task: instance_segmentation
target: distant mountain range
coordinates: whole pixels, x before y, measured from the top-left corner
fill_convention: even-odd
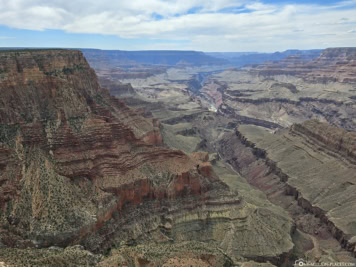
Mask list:
[[[266,61],[278,61],[290,56],[294,55],[298,55],[302,59],[306,60],[310,60],[315,58],[319,56],[323,50],[319,49],[312,50],[287,50],[283,52],[266,53],[248,52],[215,52],[205,53],[205,54],[222,59],[229,61],[229,63],[236,67],[241,67],[250,64],[257,64],[262,63]]]
[[[133,51],[111,50],[87,49],[80,49],[84,54],[91,65],[95,68],[108,65],[109,64],[114,66],[123,65],[148,64],[151,65],[166,65],[170,66],[177,65],[192,65],[196,66],[205,65],[227,65],[230,63],[228,60],[215,57],[206,54],[202,52],[192,51],[155,50],[149,51]]]
[[[181,65],[191,65],[195,66],[208,65],[223,65],[236,67],[240,67],[251,64],[258,64],[267,61],[278,61],[292,55],[298,55],[301,59],[310,60],[319,56],[322,50],[287,50],[283,52],[268,53],[248,52],[208,52],[186,51],[155,50],[153,51],[133,51],[111,50],[87,49],[80,49],[93,67],[96,68],[104,67],[110,64],[114,66],[122,65],[148,64],[151,65],[166,65],[170,66]]]
[[[188,51],[162,50],[131,51],[115,50],[85,49],[77,48],[82,51],[93,68],[100,68],[121,65],[119,66],[135,65],[139,64],[144,65],[163,65],[167,66],[186,65],[196,66],[209,65],[215,65],[241,67],[250,64],[258,64],[267,61],[278,61],[292,55],[298,55],[301,59],[310,60],[319,56],[323,50],[316,49],[312,50],[287,50],[283,52],[268,53],[248,52],[210,52]],[[0,50],[29,49],[36,49],[34,48],[6,48],[0,48]]]

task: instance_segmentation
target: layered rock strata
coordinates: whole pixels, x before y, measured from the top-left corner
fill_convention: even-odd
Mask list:
[[[356,72],[356,59],[355,48],[332,48],[324,50],[320,57],[309,61],[303,60],[295,56],[277,62],[267,63],[244,69],[232,69],[213,75],[201,90],[202,94],[214,104],[221,114],[228,116],[241,116],[276,124],[282,127],[288,127],[295,123],[300,123],[306,120],[315,119],[352,131],[356,130],[355,112],[356,108],[355,95],[356,89],[354,79]],[[250,124],[260,125],[262,124],[245,120]]]
[[[196,154],[188,155],[178,150],[173,150],[163,146],[159,122],[154,119],[145,119],[99,86],[94,72],[87,63],[81,52],[65,50],[17,51],[0,53],[0,151],[0,220],[1,242],[4,246],[21,248],[34,247],[66,246],[81,244],[93,252],[102,252],[124,245],[144,244],[148,242],[177,243],[185,241],[199,241],[209,243],[211,247],[222,250],[230,257],[240,257],[260,261],[270,261],[277,264],[283,263],[293,247],[290,236],[294,228],[293,221],[284,214],[277,214],[267,207],[260,207],[247,202],[220,180],[207,160],[207,155]]]
[[[294,125],[289,130],[282,130],[272,134],[262,128],[254,126],[239,126],[233,136],[222,139],[220,153],[227,160],[251,183],[267,193],[270,199],[281,199],[278,195],[283,194],[293,196],[299,205],[305,212],[312,214],[321,219],[319,225],[311,234],[317,239],[326,240],[329,233],[340,242],[341,246],[355,254],[355,227],[356,217],[351,211],[356,203],[355,187],[356,177],[355,152],[356,134],[313,120]],[[290,206],[286,205],[286,209],[290,209],[292,202],[288,202]],[[324,233],[322,225],[329,231]]]
[[[309,81],[319,83],[336,82],[348,84],[352,83],[352,84],[356,83],[355,75],[356,71],[356,48],[328,48],[323,51],[320,56],[314,59],[307,61],[297,56],[291,56],[278,62],[268,62],[260,65],[250,70],[264,76],[269,75],[294,75]]]

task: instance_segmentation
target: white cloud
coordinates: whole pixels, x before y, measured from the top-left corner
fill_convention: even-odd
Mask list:
[[[70,1],[54,0],[0,0],[0,23],[14,28],[38,30],[57,29],[75,33],[92,33],[114,35],[124,38],[141,38],[170,40],[168,42],[157,42],[156,47],[148,47],[159,49],[170,47],[174,48],[174,40],[185,40],[189,43],[178,43],[176,48],[212,51],[273,51],[291,48],[323,48],[327,44],[331,46],[353,46],[356,42],[356,36],[354,32],[356,8],[356,0],[343,1],[331,6],[322,6],[314,4],[265,4],[261,1],[229,0],[122,0],[118,1],[108,0],[74,0]],[[228,12],[229,9],[249,11],[240,13]],[[152,14],[158,14],[163,17],[157,21]]]

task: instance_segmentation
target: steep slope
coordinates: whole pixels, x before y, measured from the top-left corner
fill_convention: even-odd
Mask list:
[[[313,120],[299,124],[295,124],[289,129],[281,130],[274,134],[269,133],[261,127],[244,125],[237,128],[234,134],[225,137],[220,143],[220,154],[228,161],[252,184],[264,191],[272,202],[279,203],[292,213],[297,223],[297,228],[314,237],[314,248],[319,247],[319,256],[315,255],[315,250],[310,252],[316,257],[327,256],[338,257],[327,252],[334,242],[333,238],[339,241],[340,245],[355,255],[356,216],[352,211],[356,204],[356,196],[355,192],[356,174],[355,154],[356,134]],[[333,252],[337,254],[338,249],[335,248]],[[339,255],[341,261],[344,255]],[[346,260],[356,262],[349,258]],[[317,216],[312,217],[307,214]]]
[[[279,265],[284,262],[293,247],[291,236],[294,226],[288,215],[269,203],[260,206],[250,203],[220,180],[209,162],[207,153],[194,153],[190,155],[163,146],[158,121],[154,119],[145,119],[99,86],[95,74],[79,51],[61,50],[19,51],[0,52],[0,149],[0,245],[10,248],[0,250],[0,257],[16,264],[24,259],[15,258],[12,248],[44,248],[52,246],[66,247],[80,244],[90,251],[103,253],[110,249],[140,244],[150,246],[157,243],[170,244],[195,241],[204,242],[215,251],[222,250],[227,255],[223,260],[229,262],[233,259],[250,259],[265,262],[269,260]],[[30,260],[34,257],[31,251],[25,251]],[[68,255],[65,251],[59,251],[55,256]]]

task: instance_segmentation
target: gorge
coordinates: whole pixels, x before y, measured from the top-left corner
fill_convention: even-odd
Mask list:
[[[175,54],[169,58],[164,54],[153,65],[144,55],[142,63],[124,53],[112,52],[58,49],[0,51],[0,230],[0,261],[6,266],[87,266],[292,266],[300,258],[316,262],[341,262],[356,263],[356,218],[353,212],[356,202],[355,184],[356,180],[355,89],[355,48],[337,48],[292,55],[276,62],[248,65],[243,68],[223,67],[225,60],[198,53],[201,65]]]

